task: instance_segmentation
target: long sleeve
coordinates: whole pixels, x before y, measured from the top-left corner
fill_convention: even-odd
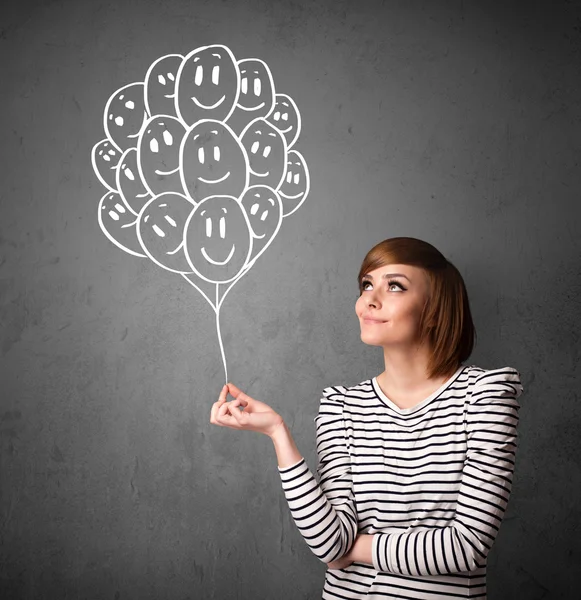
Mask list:
[[[379,571],[414,576],[442,575],[475,570],[482,567],[496,537],[507,506],[512,486],[520,405],[517,399],[523,391],[518,371],[510,367],[486,371],[478,376],[473,385],[472,393],[465,406],[465,423],[467,435],[467,454],[463,469],[455,517],[449,526],[418,529],[411,528],[403,532],[375,534],[372,543],[373,567]]]
[[[357,519],[354,496],[352,491],[351,462],[346,440],[343,418],[344,394],[345,388],[341,386],[324,388],[318,413],[314,418],[316,429],[316,445],[318,457],[319,484],[303,459],[294,465],[283,468],[278,467],[284,492],[295,524],[313,553],[324,563],[332,562],[343,556],[351,549],[357,534]]]

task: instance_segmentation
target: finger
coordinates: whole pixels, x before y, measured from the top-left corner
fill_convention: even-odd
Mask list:
[[[225,384],[222,388],[219,397],[219,402],[223,402],[226,401],[228,392],[228,386]]]
[[[250,415],[246,412],[239,410],[239,404],[237,403],[230,412],[232,416],[235,421],[237,428],[245,428],[249,424],[250,420]],[[236,400],[232,402],[237,402]]]
[[[217,417],[218,419],[222,418],[228,414],[229,410],[230,402],[226,402],[224,403],[218,407],[217,413]]]
[[[252,399],[252,398],[247,395],[243,392],[236,386],[233,384],[229,383],[228,386],[230,394],[235,398],[243,403],[244,406],[247,406]]]
[[[226,401],[227,389],[227,385],[224,385],[219,395],[218,401],[213,404],[211,410],[211,416],[210,421],[212,424],[215,418],[218,408]]]
[[[237,405],[235,406],[233,405],[235,401],[231,402],[230,403],[230,408],[231,410],[229,411],[232,418],[235,420],[236,424],[240,425],[240,410],[238,410]]]
[[[240,425],[240,419],[238,415],[240,411],[235,407],[233,407],[233,403],[237,401],[231,401],[221,406],[219,410],[219,414],[217,419],[219,424],[223,425],[228,427],[237,429]]]

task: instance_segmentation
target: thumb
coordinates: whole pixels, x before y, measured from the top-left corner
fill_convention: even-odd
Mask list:
[[[247,406],[252,400],[252,398],[241,391],[238,387],[231,383],[228,384],[229,393],[238,401],[244,406]]]

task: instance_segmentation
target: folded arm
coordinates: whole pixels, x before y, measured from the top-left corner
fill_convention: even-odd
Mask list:
[[[476,380],[465,414],[467,433],[467,456],[464,464],[455,518],[449,526],[408,530],[403,532],[359,536],[350,555],[353,560],[365,562],[379,571],[415,576],[449,574],[475,570],[482,567],[498,533],[510,497],[515,461],[519,403],[516,399],[523,391],[517,370],[506,368],[486,372]]]

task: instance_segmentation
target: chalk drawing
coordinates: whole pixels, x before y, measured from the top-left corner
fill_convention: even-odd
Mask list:
[[[180,276],[201,294],[214,311],[218,339],[227,383],[228,372],[220,328],[220,310],[227,295],[238,280],[246,274],[273,241],[286,218],[301,206],[309,194],[310,178],[306,160],[296,147],[301,131],[301,118],[297,105],[289,95],[277,92],[271,70],[265,62],[257,58],[237,59],[227,46],[216,44],[197,48],[186,54],[169,54],[156,59],[145,71],[144,81],[121,86],[108,98],[103,115],[104,137],[92,147],[91,160],[95,174],[106,190],[98,205],[98,221],[102,231],[111,242],[130,255],[146,258],[165,270]]]

